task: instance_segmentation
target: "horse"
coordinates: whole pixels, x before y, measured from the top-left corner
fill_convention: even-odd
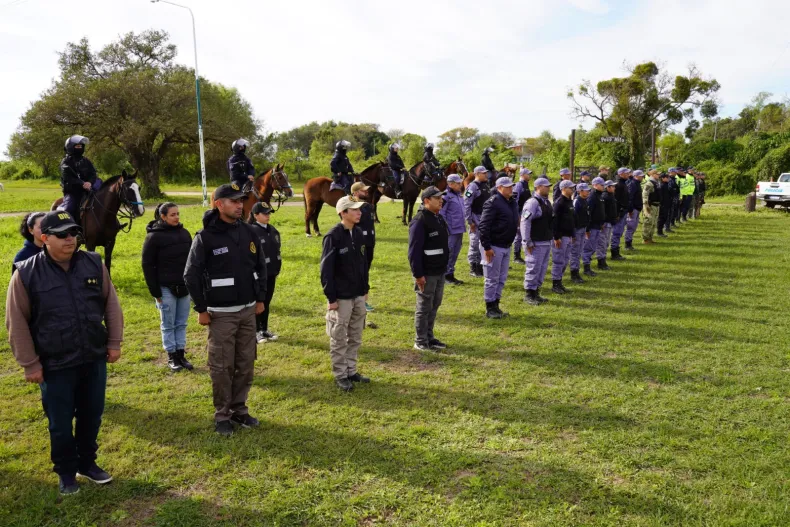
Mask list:
[[[307,237],[312,237],[310,226],[311,222],[316,236],[321,236],[318,224],[318,218],[322,207],[324,203],[330,206],[334,207],[339,199],[345,195],[345,191],[338,189],[330,190],[332,179],[325,177],[318,177],[308,180],[305,184],[303,190],[303,200],[305,208],[305,228]],[[355,174],[355,181],[362,181],[369,185],[375,185],[380,181],[384,181],[389,170],[387,163],[377,162],[363,170],[361,174]]]
[[[512,179],[516,176],[516,168],[507,163],[500,172],[504,172],[506,174]],[[475,178],[474,173],[467,173],[467,174],[463,181],[463,188],[465,189]]]
[[[405,226],[410,222],[413,216],[413,209],[421,191],[430,186],[425,182],[424,173],[424,163],[422,162],[411,168],[402,188],[401,196],[403,200],[402,222]],[[460,158],[446,167],[443,173],[440,177],[434,177],[430,183],[443,192],[447,187],[446,177],[452,174],[463,174],[465,177],[469,172]]]
[[[252,186],[249,191],[243,205],[242,221],[247,222],[253,205],[257,202],[261,202],[270,203],[273,194],[276,192],[277,211],[283,202],[294,195],[287,174],[283,171],[284,164],[279,164],[258,175],[255,179]],[[211,193],[211,203],[213,208],[214,196],[214,192]]]
[[[109,274],[111,268],[112,254],[118,231],[129,232],[134,218],[143,216],[145,210],[136,179],[137,171],[131,177],[124,170],[121,175],[114,176],[103,182],[100,188],[94,192],[89,193],[81,206],[81,214],[80,223],[83,231],[82,240],[85,244],[88,251],[94,251],[99,245],[104,247],[104,262]],[[59,198],[52,205],[51,210],[56,210],[63,202],[63,198]],[[121,228],[118,218],[128,219],[129,223],[125,228]]]

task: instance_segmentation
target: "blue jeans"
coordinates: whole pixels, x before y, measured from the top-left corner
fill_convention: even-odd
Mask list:
[[[178,350],[182,350],[186,348],[186,331],[190,307],[190,299],[189,295],[179,298],[174,295],[168,287],[162,287],[162,300],[161,304],[156,301],[156,306],[160,314],[160,325],[162,336],[163,347],[167,353],[172,353]]]
[[[91,467],[95,461],[98,448],[97,439],[105,402],[106,374],[106,360],[100,360],[61,370],[44,371],[44,381],[40,386],[42,401],[48,417],[53,469],[58,475],[74,475],[78,470],[83,471]],[[73,421],[77,418],[73,433]]]

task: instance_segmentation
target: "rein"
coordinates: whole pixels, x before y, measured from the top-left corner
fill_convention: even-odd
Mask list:
[[[133,221],[135,217],[130,206],[144,206],[143,201],[125,201],[122,196],[123,190],[123,182],[117,188],[116,193],[120,203],[119,208],[115,215],[122,220],[128,220],[126,226],[119,229],[120,232],[127,233],[131,230]],[[95,191],[91,190],[85,206],[80,209],[84,211],[90,210],[97,225],[100,224],[94,205],[96,204],[108,213],[112,212],[98,199]]]

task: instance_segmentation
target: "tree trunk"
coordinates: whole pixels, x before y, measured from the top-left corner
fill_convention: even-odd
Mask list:
[[[144,199],[150,199],[159,198],[163,196],[159,186],[159,170],[160,160],[157,156],[149,155],[131,155],[131,163],[138,172],[138,178],[141,188],[141,197]]]

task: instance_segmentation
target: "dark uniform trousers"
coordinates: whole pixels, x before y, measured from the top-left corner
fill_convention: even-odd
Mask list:
[[[245,415],[249,413],[246,401],[253,382],[254,370],[254,362],[257,355],[255,306],[249,306],[237,312],[210,312],[211,321],[208,327],[208,363],[213,390],[213,399],[215,410],[215,422],[229,420],[232,414]]]
[[[443,274],[432,276],[427,275],[423,278],[426,280],[424,290],[421,292],[415,283],[416,301],[415,324],[416,340],[419,344],[429,345],[431,340],[434,340],[434,326],[438,310],[442,302],[445,283],[445,277]]]

